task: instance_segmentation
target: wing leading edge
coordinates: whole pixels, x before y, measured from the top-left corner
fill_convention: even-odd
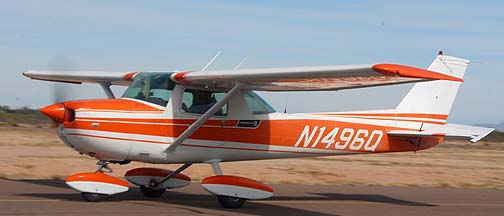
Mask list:
[[[213,89],[231,89],[238,82],[242,84],[240,88],[251,90],[276,91],[322,91],[347,89],[420,82],[432,80],[447,80],[463,82],[461,78],[446,74],[408,66],[393,64],[376,64],[374,65],[353,65],[331,66],[301,67],[273,68],[226,70],[198,72],[177,72],[172,75],[172,80],[180,84],[198,86]],[[27,71],[22,74],[33,79],[58,82],[73,83],[77,84],[86,83],[93,83],[117,85],[129,85],[137,72],[113,72],[91,71]]]
[[[93,71],[25,71],[23,75],[33,79],[40,80],[56,82],[71,83],[75,84],[88,83],[110,84],[113,85],[122,85],[126,86],[130,84],[133,78],[138,72],[115,72]]]

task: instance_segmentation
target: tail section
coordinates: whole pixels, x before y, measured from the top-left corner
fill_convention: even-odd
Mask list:
[[[446,120],[450,111],[461,82],[439,80],[433,81],[417,83],[400,103],[395,110],[396,114],[413,115],[425,118],[438,120]],[[410,137],[414,138],[429,137],[469,137],[471,142],[476,142],[484,138],[494,130],[493,128],[478,127],[452,124],[438,124],[422,124],[419,131],[409,130],[393,130],[387,132],[390,137]],[[430,66],[428,70],[437,72],[457,77],[462,79],[470,61],[463,59],[439,54]],[[425,148],[432,147],[428,143]],[[422,145],[419,141],[419,147]]]
[[[437,80],[439,81],[433,81],[417,83],[413,87],[396,108],[396,114],[405,113],[424,114],[428,117],[442,118],[445,121],[450,111],[458,90],[461,83],[453,81]],[[430,66],[428,70],[437,72],[460,78],[463,78],[465,72],[470,62],[467,60],[455,57],[447,56],[439,54]]]

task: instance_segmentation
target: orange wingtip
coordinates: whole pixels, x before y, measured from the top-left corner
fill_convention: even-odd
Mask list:
[[[131,72],[126,74],[122,77],[126,80],[133,80],[133,78],[139,73],[137,72]]]
[[[185,75],[190,72],[178,72],[173,75],[172,76],[172,80],[176,82],[181,83],[188,82],[183,79],[185,79]]]
[[[372,67],[376,71],[384,74],[397,76],[404,77],[417,78],[421,78],[437,80],[447,80],[452,81],[463,82],[464,80],[460,78],[447,75],[436,72],[418,68],[400,65],[394,64],[377,64]]]

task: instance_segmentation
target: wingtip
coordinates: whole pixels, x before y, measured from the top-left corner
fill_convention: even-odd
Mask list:
[[[478,142],[489,135],[491,133],[496,130],[494,129],[496,128],[488,128],[489,130],[484,133],[474,137],[471,137],[473,138],[469,141],[472,143]]]
[[[372,66],[373,70],[374,70],[380,73],[395,76],[415,78],[419,78],[437,80],[446,80],[450,81],[465,82],[462,78],[455,77],[440,73],[423,69],[407,66],[395,64],[376,64]]]
[[[22,72],[23,77],[24,76],[27,77],[32,78],[30,77],[31,73],[30,71],[26,71]]]
[[[175,82],[180,83],[187,82],[183,79],[185,79],[186,74],[190,73],[188,72],[176,72],[178,73],[174,73],[171,77],[171,79]]]

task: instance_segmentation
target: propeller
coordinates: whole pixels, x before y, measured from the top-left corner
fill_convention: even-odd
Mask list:
[[[51,94],[53,103],[58,103],[76,98],[78,96],[78,92],[71,86],[71,84],[51,82],[51,90],[52,90]],[[71,70],[75,68],[75,66],[71,59],[65,56],[54,56],[49,60],[48,66],[50,70]]]

